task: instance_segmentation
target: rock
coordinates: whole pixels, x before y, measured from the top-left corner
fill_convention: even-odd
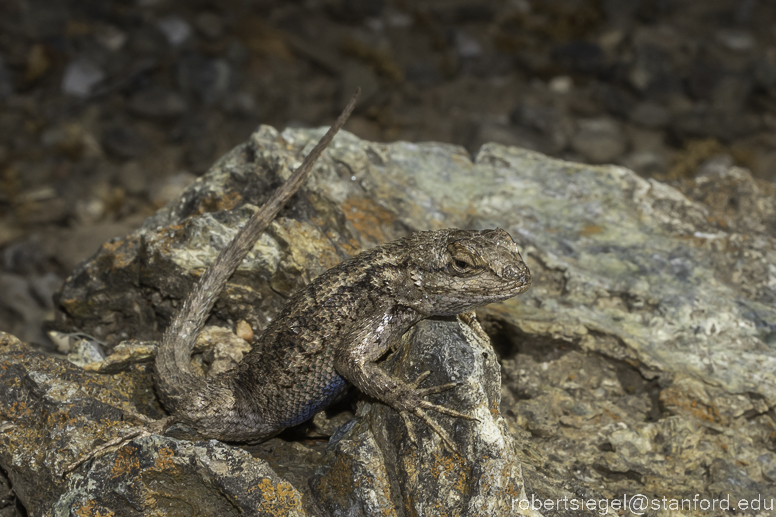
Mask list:
[[[668,165],[661,155],[648,151],[638,151],[630,154],[624,157],[621,164],[645,177],[650,177],[667,172]]]
[[[560,113],[555,106],[524,102],[514,108],[510,115],[510,121],[514,124],[544,133],[549,134],[556,128],[560,121],[561,117]]]
[[[776,355],[772,346],[776,317],[772,264],[776,263],[776,192],[741,169],[715,170],[675,188],[619,167],[598,167],[550,159],[533,152],[488,143],[473,156],[460,147],[429,143],[372,144],[341,132],[320,160],[310,180],[264,234],[223,292],[208,323],[231,327],[242,319],[259,333],[276,314],[289,293],[359,249],[393,239],[413,230],[444,227],[503,227],[516,238],[535,279],[533,287],[518,298],[479,311],[502,362],[501,417],[510,430],[525,481],[526,500],[642,493],[659,499],[667,494],[682,495],[755,493],[776,498],[762,471],[775,423],[770,409],[776,404]],[[321,135],[323,130],[276,130],[263,126],[135,232],[106,244],[70,275],[59,297],[59,331],[83,330],[112,347],[126,338],[157,340],[174,309],[205,267]],[[367,493],[374,508],[419,501],[433,490],[413,495],[394,483],[400,472],[411,472],[411,461],[447,456],[426,428],[416,425],[421,445],[412,456],[402,426],[393,423],[391,411],[363,404],[356,421],[337,433],[330,457],[315,487],[330,507],[352,508]],[[457,476],[469,476],[467,461],[442,463],[441,481],[429,480],[423,487],[435,488]],[[339,472],[343,487],[352,484],[353,470],[366,473],[365,484],[348,493],[321,482]],[[467,437],[472,422],[456,422],[450,434]],[[385,470],[359,456],[380,450]],[[451,404],[463,390],[438,395]],[[488,393],[493,380],[482,380],[482,389]],[[435,415],[444,426],[454,423],[446,417]],[[0,368],[0,387],[9,383]]]
[[[101,68],[91,61],[85,58],[79,58],[69,63],[65,71],[62,82],[62,90],[65,94],[80,98],[86,98],[90,96],[97,85],[98,85],[107,77]]]
[[[220,59],[211,59],[195,54],[187,54],[177,64],[177,77],[178,83],[183,90],[195,93],[206,103],[212,103],[224,97],[228,91],[234,78],[232,69],[227,61]]]
[[[423,421],[412,417],[417,443],[410,442],[402,418],[393,410],[379,403],[366,404],[357,411],[359,422],[331,440],[323,463],[310,483],[317,500],[333,516],[368,516],[382,514],[399,514],[404,508],[417,515],[437,515],[458,512],[464,515],[505,515],[519,501],[526,497],[521,465],[515,453],[515,443],[498,411],[501,382],[497,357],[476,319],[464,318],[457,321],[422,321],[405,335],[397,353],[383,366],[402,379],[411,383],[425,371],[434,372],[421,386],[457,383],[457,387],[431,398],[434,403],[450,407],[476,417],[479,421],[465,421],[428,412],[450,436],[461,455],[445,449],[440,439]],[[393,499],[388,495],[398,493],[399,500]]]
[[[128,39],[127,34],[116,27],[112,25],[100,24],[95,31],[95,39],[105,48],[112,52],[118,52],[124,47]]]
[[[643,44],[637,46],[635,50],[636,55],[627,72],[627,79],[631,86],[644,95],[651,97],[661,96],[681,90],[681,83],[673,67],[670,54],[653,44]]]
[[[463,59],[475,59],[480,57],[483,52],[482,46],[476,38],[463,31],[457,31],[455,34],[455,46],[458,56]]]
[[[613,120],[606,118],[582,119],[578,121],[576,133],[571,137],[571,144],[574,150],[582,155],[593,163],[604,163],[613,161],[625,152],[627,144],[622,130]]]
[[[192,33],[191,27],[187,21],[180,17],[175,15],[171,15],[160,20],[157,25],[159,29],[164,35],[170,45],[174,47],[178,47],[185,43],[188,40]]]
[[[548,83],[548,89],[552,92],[558,94],[568,94],[573,88],[574,84],[572,78],[568,76],[556,76],[551,79]]]
[[[279,514],[293,516],[308,516],[298,490],[276,475],[268,464],[241,450],[216,441],[191,441],[156,435],[136,437],[79,466],[76,461],[108,439],[127,435],[133,430],[123,419],[120,407],[132,408],[155,417],[161,416],[158,405],[154,405],[148,366],[138,365],[127,372],[111,375],[88,373],[66,362],[34,352],[11,336],[0,332],[0,425],[4,426],[0,436],[0,464],[12,483],[17,497],[31,515],[102,514],[127,515],[131,513],[150,514],[163,508],[167,514],[254,515]]]
[[[747,52],[754,48],[756,42],[754,37],[751,32],[744,30],[737,30],[720,30],[715,35],[715,39],[725,47],[730,50],[738,52]]]

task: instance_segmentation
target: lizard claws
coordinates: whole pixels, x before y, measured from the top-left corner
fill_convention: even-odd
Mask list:
[[[409,410],[403,410],[399,411],[404,421],[410,441],[416,444],[417,440],[414,430],[414,426],[408,414],[412,413],[428,425],[442,440],[448,449],[457,454],[460,454],[454,444],[447,432],[437,423],[429,417],[425,410],[433,410],[447,415],[472,421],[480,421],[476,418],[471,416],[425,400],[421,400],[419,406]],[[430,394],[436,394],[451,389],[460,385],[462,383],[451,383],[425,388],[417,388],[430,375],[431,371],[426,371],[418,376],[414,382],[410,384],[413,391],[418,397],[424,397]]]

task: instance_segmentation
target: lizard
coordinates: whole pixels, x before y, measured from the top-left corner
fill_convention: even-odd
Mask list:
[[[418,321],[433,316],[451,316],[518,295],[530,287],[530,273],[513,239],[502,229],[475,231],[453,229],[419,232],[363,252],[323,273],[291,297],[277,318],[270,323],[235,369],[207,378],[192,372],[190,358],[196,339],[226,282],[288,199],[301,187],[315,162],[354,109],[358,93],[296,171],[249,220],[209,266],[166,328],[155,360],[154,376],[157,393],[171,416],[156,424],[166,428],[178,421],[189,425],[205,437],[234,442],[260,442],[291,426],[306,421],[338,399],[351,386],[397,410],[403,418],[411,441],[416,442],[410,415],[415,415],[432,428],[452,451],[456,450],[447,432],[426,413],[431,410],[459,418],[476,420],[468,415],[428,401],[424,397],[456,387],[456,382],[425,388],[418,387],[431,372],[424,372],[413,382],[404,382],[380,367],[378,361],[401,336]]]

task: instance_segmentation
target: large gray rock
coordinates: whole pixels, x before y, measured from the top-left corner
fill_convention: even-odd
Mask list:
[[[99,445],[131,434],[134,428],[122,420],[122,409],[132,408],[157,417],[162,416],[153,394],[150,372],[145,365],[114,375],[87,373],[69,363],[33,351],[10,335],[0,333],[0,464],[13,485],[14,491],[31,516],[100,515],[135,516],[163,508],[166,515],[189,515],[199,513],[210,515],[310,515],[304,510],[301,494],[288,482],[278,477],[265,461],[254,458],[245,451],[214,440],[194,442],[156,435],[140,435],[81,465],[79,461]]]
[[[229,283],[209,322],[233,329],[244,319],[257,334],[277,313],[288,294],[355,251],[420,229],[504,227],[518,241],[534,277],[533,287],[522,296],[479,312],[502,363],[501,411],[521,462],[526,498],[565,500],[565,508],[541,508],[544,514],[570,514],[573,498],[620,498],[640,493],[655,498],[729,497],[733,500],[774,497],[774,445],[776,394],[776,265],[774,189],[740,169],[728,169],[673,187],[616,167],[597,167],[554,160],[536,153],[489,143],[473,158],[460,147],[440,144],[372,143],[341,133],[317,165],[310,180],[269,229]],[[230,152],[181,196],[126,238],[110,242],[70,276],[59,298],[62,330],[81,329],[112,346],[127,338],[156,340],[182,298],[216,253],[322,134],[322,130],[274,130],[263,126],[243,145]],[[391,455],[385,458],[392,495],[373,493],[403,511],[405,481]],[[309,441],[295,444],[300,456],[315,458]],[[384,431],[401,446],[402,428],[396,425]],[[363,415],[355,428],[378,420]],[[376,435],[371,447],[382,447]]]
[[[426,425],[412,417],[416,444],[410,440],[402,417],[386,406],[378,403],[365,404],[358,413],[359,422],[331,443],[323,464],[311,482],[316,498],[332,515],[349,517],[407,513],[420,516],[453,515],[507,515],[525,494],[521,464],[516,453],[516,445],[499,410],[501,383],[498,360],[487,336],[475,319],[463,317],[457,321],[424,320],[405,335],[395,352],[383,366],[403,380],[411,383],[426,371],[433,372],[423,383],[422,387],[454,383],[460,385],[433,398],[435,403],[454,408],[475,417],[477,421],[467,421],[431,412],[427,412],[448,434],[456,445],[458,453],[446,450],[439,437]]]

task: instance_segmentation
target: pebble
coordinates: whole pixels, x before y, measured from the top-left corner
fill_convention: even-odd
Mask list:
[[[103,351],[100,343],[92,339],[79,339],[74,345],[70,353],[68,353],[67,358],[71,363],[81,367],[94,362],[99,362],[105,359],[105,355]]]
[[[567,94],[572,91],[573,85],[573,81],[571,77],[567,76],[556,76],[551,79],[548,84],[548,87],[551,92],[558,94]]]
[[[100,67],[88,59],[82,58],[78,58],[69,63],[65,71],[62,82],[62,90],[65,94],[84,99],[90,96],[96,86],[105,79],[105,74]]]
[[[613,120],[606,118],[597,118],[593,119],[582,119],[577,122],[577,132],[572,136],[571,141],[572,148],[586,159],[594,163],[610,163],[623,154],[626,148],[626,141],[621,128]]]
[[[188,40],[192,33],[192,29],[188,22],[182,18],[176,15],[173,15],[163,18],[158,21],[157,26],[172,47],[178,47],[185,43]]]
[[[657,174],[664,174],[667,170],[667,163],[659,154],[651,151],[639,151],[625,156],[622,160],[622,165],[644,176],[653,176]]]
[[[560,113],[555,107],[541,104],[524,102],[515,108],[510,114],[510,120],[513,124],[535,130],[548,135],[557,125],[560,119]]]
[[[678,77],[673,68],[670,55],[655,45],[645,44],[636,48],[635,58],[630,65],[627,75],[628,80],[632,87],[643,94],[653,95],[656,89],[664,88],[680,82]]]
[[[483,52],[482,46],[476,38],[463,31],[457,31],[455,34],[455,46],[458,56],[465,59],[473,59],[481,56]]]
[[[124,48],[128,38],[126,33],[114,26],[110,25],[101,25],[96,28],[94,36],[96,41],[106,49],[112,52],[117,52]]]
[[[754,37],[750,32],[743,30],[720,30],[715,35],[715,39],[725,47],[730,50],[738,52],[746,52],[752,50],[755,46],[756,42]]]
[[[247,321],[243,320],[239,320],[236,325],[235,334],[239,337],[245,341],[249,343],[253,340],[254,336],[254,332],[251,326]]]
[[[177,67],[177,77],[178,83],[183,90],[194,92],[207,104],[211,104],[225,95],[228,91],[231,84],[233,74],[229,63],[222,59],[209,59],[197,54],[189,54],[180,60]]]

